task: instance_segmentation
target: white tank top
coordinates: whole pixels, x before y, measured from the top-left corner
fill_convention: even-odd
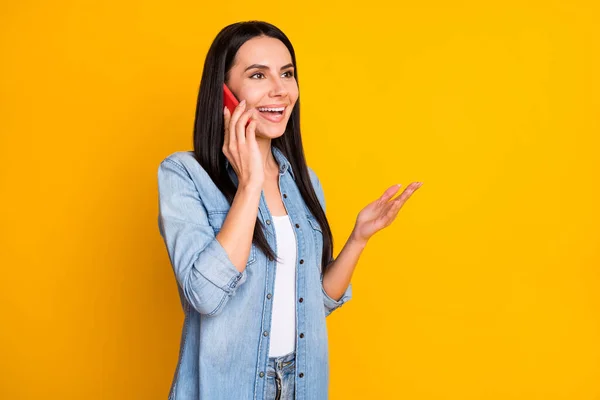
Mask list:
[[[276,233],[277,255],[280,259],[276,266],[275,283],[273,298],[272,318],[269,351],[269,357],[276,357],[295,351],[296,333],[296,263],[297,251],[295,234],[289,216],[272,216]]]

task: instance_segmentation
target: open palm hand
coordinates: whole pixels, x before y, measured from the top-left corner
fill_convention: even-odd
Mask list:
[[[402,193],[392,200],[389,200],[400,190],[400,185],[395,185],[387,189],[382,196],[369,204],[359,212],[352,235],[355,240],[366,242],[378,231],[390,225],[395,219],[402,206],[415,191],[422,186],[422,182],[411,182]]]

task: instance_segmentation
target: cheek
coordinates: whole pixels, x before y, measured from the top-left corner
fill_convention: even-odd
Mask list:
[[[248,105],[252,106],[259,103],[264,94],[263,92],[255,89],[249,88],[242,88],[240,91],[239,96],[239,100],[241,101],[245,99]]]
[[[293,90],[288,91],[288,95],[291,103],[292,108],[294,107],[298,99],[299,95],[297,88],[294,89],[296,90],[291,91]]]
[[[288,94],[289,92],[290,100],[291,98],[294,104],[296,102],[298,98],[299,92],[297,85],[293,84],[295,85],[293,87],[289,89]]]

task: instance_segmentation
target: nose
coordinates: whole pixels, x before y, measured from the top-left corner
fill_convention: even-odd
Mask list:
[[[271,84],[271,89],[269,93],[269,96],[274,97],[283,97],[287,94],[287,90],[281,78],[274,78]]]

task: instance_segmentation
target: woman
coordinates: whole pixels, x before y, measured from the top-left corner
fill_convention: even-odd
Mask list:
[[[229,25],[217,35],[206,57],[196,110],[193,152],[175,152],[162,161],[158,171],[159,195],[159,225],[175,274],[185,316],[179,358],[169,398],[178,400],[199,399],[215,400],[278,399],[318,400],[328,398],[328,357],[326,316],[351,298],[351,277],[360,255],[372,235],[392,222],[400,208],[420,183],[413,183],[396,199],[389,201],[400,188],[396,184],[359,213],[354,230],[337,259],[333,258],[332,234],[326,217],[323,189],[315,172],[306,165],[300,132],[298,75],[294,50],[286,35],[270,23],[252,21]],[[223,86],[224,82],[241,102],[232,114],[223,107]]]

